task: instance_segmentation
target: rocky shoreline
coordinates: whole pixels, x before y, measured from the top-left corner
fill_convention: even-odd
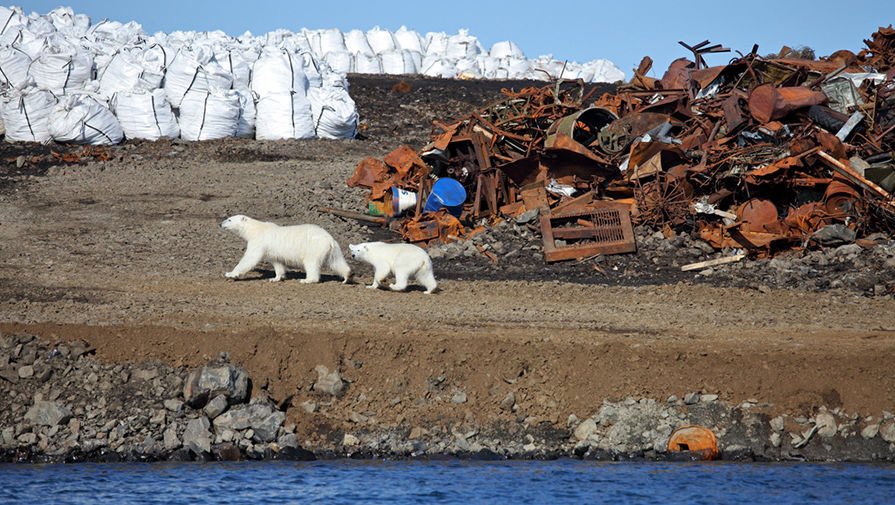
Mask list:
[[[105,364],[92,357],[95,350],[83,341],[48,342],[29,335],[4,335],[0,337],[0,397],[7,399],[0,413],[0,461],[17,463],[148,461],[310,460],[324,458],[434,459],[448,457],[479,459],[548,459],[564,457],[600,460],[686,460],[703,458],[697,452],[668,452],[668,441],[674,429],[694,424],[708,428],[716,435],[721,459],[740,461],[836,461],[895,462],[895,417],[889,411],[866,416],[821,407],[810,416],[780,414],[770,405],[753,398],[733,405],[714,394],[691,393],[663,400],[629,398],[595,404],[592,415],[581,420],[572,414],[560,426],[533,416],[516,415],[517,401],[510,393],[500,403],[510,420],[469,419],[453,422],[383,424],[352,411],[345,391],[352,387],[337,371],[317,366],[318,380],[305,386],[320,399],[294,405],[290,398],[272,399],[262,384],[253,384],[248,372],[222,356],[199,369],[175,368],[162,363]],[[291,418],[314,415],[325,407],[350,421],[341,427],[320,423],[319,433],[302,441]],[[437,378],[431,383],[438,400],[458,405],[467,402],[463,391],[439,391]]]

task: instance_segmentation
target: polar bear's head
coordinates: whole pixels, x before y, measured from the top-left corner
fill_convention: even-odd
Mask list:
[[[350,244],[348,245],[352,258],[356,260],[362,259],[366,254],[368,248],[367,244],[363,243],[361,244]]]
[[[220,225],[221,228],[236,233],[243,229],[249,218],[244,215],[234,215],[224,220]]]

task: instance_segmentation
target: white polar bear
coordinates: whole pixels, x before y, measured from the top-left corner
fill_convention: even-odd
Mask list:
[[[393,271],[395,276],[395,283],[388,286],[395,291],[402,291],[406,288],[409,277],[413,275],[419,283],[426,288],[425,294],[431,294],[437,287],[436,280],[434,276],[430,257],[423,248],[410,244],[392,244],[381,242],[369,242],[355,245],[349,243],[349,249],[353,258],[371,264],[374,268],[374,276],[372,284],[368,288],[376,289],[383,280]]]
[[[327,231],[316,225],[310,224],[282,226],[269,222],[262,222],[243,215],[234,215],[221,222],[221,227],[238,235],[248,242],[245,253],[233,270],[224,274],[228,278],[238,278],[250,271],[260,262],[265,261],[271,263],[275,271],[275,276],[270,282],[281,281],[284,277],[287,266],[302,266],[307,276],[300,283],[319,283],[321,266],[325,266],[343,278],[343,284],[349,281],[351,271],[343,256],[339,245]]]

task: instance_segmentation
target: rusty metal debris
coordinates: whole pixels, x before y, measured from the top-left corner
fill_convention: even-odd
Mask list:
[[[698,235],[717,249],[745,249],[752,254],[767,255],[786,248],[818,246],[817,232],[827,226],[840,226],[852,231],[857,239],[877,231],[895,232],[895,80],[895,30],[890,26],[874,33],[862,52],[839,51],[821,60],[798,59],[791,50],[781,51],[779,58],[762,58],[757,47],[721,66],[708,66],[703,55],[729,50],[707,41],[685,46],[694,58],[674,60],[661,79],[647,77],[653,60],[644,58],[631,81],[600,97],[587,95],[584,82],[559,80],[541,88],[503,89],[504,98],[454,122],[435,122],[430,143],[418,152],[404,145],[381,159],[363,159],[348,183],[370,189],[368,213],[385,217],[406,240],[421,243],[461,239],[483,224],[537,210],[541,216],[546,261],[634,251],[633,234],[624,224],[613,225],[624,233],[601,235],[608,228],[600,216],[611,208],[616,223],[634,223],[660,230],[687,231]],[[465,188],[467,197],[461,212],[426,212],[435,180],[453,178]]]

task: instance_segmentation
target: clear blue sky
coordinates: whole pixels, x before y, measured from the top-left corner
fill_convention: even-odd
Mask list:
[[[222,30],[234,36],[248,30],[257,35],[278,28],[290,29],[313,28],[368,29],[376,25],[393,30],[403,25],[420,32],[435,31],[453,32],[466,27],[488,47],[498,40],[514,40],[530,58],[551,52],[556,58],[583,61],[602,57],[614,61],[628,76],[643,55],[650,55],[656,63],[652,73],[660,77],[672,59],[688,54],[676,41],[694,43],[707,39],[747,53],[754,42],[760,44],[760,53],[776,52],[782,45],[814,47],[819,57],[840,49],[858,50],[877,27],[895,22],[895,4],[892,0],[804,1],[728,0],[671,2],[646,0],[634,1],[523,1],[416,0],[411,2],[338,0],[297,1],[275,0],[72,0],[67,2],[36,0],[19,3],[24,10],[44,13],[62,4],[89,15],[94,22],[104,18],[141,23],[147,32],[183,30]],[[723,64],[730,56],[709,56],[708,63]]]

